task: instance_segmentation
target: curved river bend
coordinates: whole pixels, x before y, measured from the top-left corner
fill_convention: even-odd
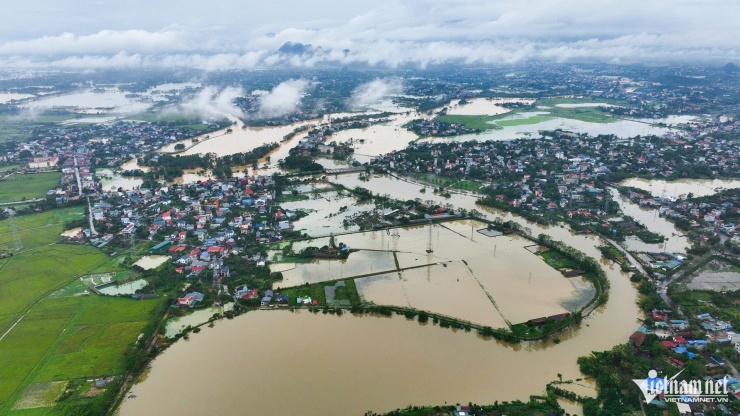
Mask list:
[[[635,303],[636,293],[627,276],[612,264],[603,264],[611,283],[609,303],[586,318],[581,327],[559,335],[560,343],[525,343],[514,346],[480,338],[474,333],[456,332],[429,324],[424,326],[399,316],[390,318],[322,315],[307,312],[271,311],[252,312],[191,335],[190,340],[177,342],[155,360],[146,379],[133,387],[120,409],[121,416],[158,414],[158,408],[185,415],[197,415],[206,413],[229,414],[267,409],[275,415],[360,415],[369,410],[382,412],[412,404],[465,403],[469,401],[480,403],[527,398],[532,394],[542,393],[547,382],[555,380],[560,372],[567,380],[581,377],[576,362],[578,357],[625,342],[638,325],[639,312]],[[543,228],[497,211],[502,218],[513,219],[530,228],[534,235],[544,232],[598,259],[599,240],[592,236],[574,235],[560,227]],[[417,185],[386,177],[379,177],[357,185],[401,198],[419,194]],[[450,200],[441,200],[468,209],[476,208],[473,196],[457,195]],[[352,187],[359,180],[353,176],[340,177],[336,180]]]

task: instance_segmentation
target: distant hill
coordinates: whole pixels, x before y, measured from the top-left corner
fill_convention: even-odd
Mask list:
[[[303,44],[299,42],[291,42],[289,41],[284,44],[278,49],[278,53],[290,55],[303,55],[309,53],[313,53],[315,49],[311,44]]]
[[[727,64],[723,66],[723,70],[727,73],[736,73],[738,70],[738,66],[733,63],[727,63]]]

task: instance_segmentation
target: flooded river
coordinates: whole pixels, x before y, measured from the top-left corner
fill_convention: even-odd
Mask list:
[[[639,324],[635,289],[618,267],[605,262],[604,267],[611,282],[610,301],[586,318],[581,327],[559,335],[560,343],[525,343],[514,346],[479,338],[475,333],[456,332],[429,324],[425,326],[398,316],[390,318],[316,315],[307,312],[269,311],[254,312],[230,321],[223,321],[192,336],[189,341],[179,341],[154,361],[148,378],[131,389],[135,397],[125,400],[120,410],[121,416],[156,414],[158,408],[188,415],[208,413],[231,413],[268,406],[273,414],[360,415],[369,410],[381,412],[408,405],[465,402],[490,403],[497,400],[527,399],[530,394],[543,393],[545,384],[561,373],[567,380],[581,377],[575,360],[580,356],[625,342]],[[363,183],[354,175],[343,175],[335,180],[348,186],[359,185],[400,199],[419,194],[419,186],[384,175]],[[592,236],[574,235],[562,227],[543,227],[517,219],[505,213],[488,210],[488,214],[516,220],[536,234],[545,232],[597,258],[600,240]],[[449,199],[426,194],[425,198],[469,209],[476,209],[474,196],[456,195]],[[533,287],[531,291],[545,295],[548,289]],[[534,307],[537,301],[532,299],[528,305]],[[185,368],[189,377],[181,377]]]
[[[315,315],[306,311],[259,311],[221,322],[174,344],[153,362],[151,371],[145,381],[134,386],[119,410],[121,416],[159,414],[161,409],[185,415],[251,413],[264,409],[275,415],[360,415],[369,410],[383,412],[408,405],[476,402],[480,403],[527,398],[532,394],[543,394],[545,385],[561,373],[564,379],[580,378],[576,358],[626,342],[629,335],[639,326],[636,292],[627,275],[611,262],[601,261],[611,283],[609,302],[588,316],[581,326],[558,335],[560,343],[538,342],[510,345],[480,338],[477,334],[444,329],[430,323],[423,325],[396,315],[392,317]],[[477,316],[484,304],[480,298],[455,297],[454,293],[468,293],[474,286],[470,275],[482,277],[479,285],[500,296],[501,315],[512,321],[545,311],[542,304],[568,311],[565,300],[574,293],[586,293],[587,286],[574,281],[554,288],[533,273],[530,287],[528,270],[539,260],[522,248],[495,253],[525,271],[518,281],[496,286],[495,275],[516,273],[515,266],[489,263],[491,241],[498,239],[472,234],[472,238],[455,240],[455,249],[441,248],[450,234],[470,236],[470,225],[451,226],[444,234],[436,226],[432,233],[440,235],[430,256],[423,250],[428,240],[424,235],[403,234],[398,238],[381,231],[365,237],[360,234],[337,236],[337,240],[364,251],[353,253],[347,263],[326,260],[309,265],[286,265],[283,284],[325,280],[380,267],[395,268],[395,261],[388,253],[396,250],[399,267],[436,263],[400,274],[395,271],[357,281],[360,292],[368,300],[381,303],[418,305],[429,309],[459,303],[465,306],[453,311],[468,311]],[[355,174],[332,177],[331,181],[350,187],[359,186],[402,200],[420,198],[438,204],[480,211],[489,217],[516,221],[535,235],[545,233],[595,258],[602,258],[597,248],[601,240],[593,236],[575,235],[562,226],[540,226],[505,213],[476,205],[475,195],[455,194],[449,199],[429,193],[420,194],[421,185],[383,175],[362,182]],[[687,243],[671,223],[616,196],[623,211],[669,238],[669,249],[678,250]],[[379,140],[389,132],[382,132],[366,151],[371,154],[404,146],[405,137],[396,142]],[[328,211],[322,211],[307,223],[307,229],[318,229]],[[343,132],[334,139],[347,140],[361,138],[359,130]],[[637,122],[630,134],[642,134],[646,126]],[[593,385],[586,384],[578,394],[593,394]],[[521,302],[515,294],[530,291],[532,296]],[[474,241],[487,248],[479,253],[472,248]],[[203,151],[209,151],[214,144],[204,143]],[[437,264],[452,260],[447,267]],[[613,133],[615,122],[607,125]],[[460,259],[470,259],[467,267]],[[451,256],[454,250],[466,252]]]

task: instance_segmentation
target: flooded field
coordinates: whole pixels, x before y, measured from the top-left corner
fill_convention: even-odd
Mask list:
[[[8,103],[9,102],[13,100],[22,100],[24,99],[33,97],[34,96],[30,94],[12,93],[0,93],[0,104]]]
[[[246,127],[242,121],[232,116],[228,118],[237,124],[231,126],[232,132],[228,134],[225,129],[210,133],[210,139],[204,140],[200,138],[201,142],[190,149],[182,153],[183,155],[211,153],[221,156],[242,152],[246,152],[265,144],[281,141],[285,135],[291,132],[296,128],[302,126],[313,123],[311,121],[307,121],[295,123],[285,126],[275,127]],[[170,150],[169,147],[162,149],[165,151]],[[171,146],[174,151],[174,142]]]
[[[740,180],[736,179],[682,179],[674,181],[639,179],[641,178],[631,178],[620,183],[620,185],[634,187],[648,191],[654,196],[661,197],[674,197],[685,196],[691,193],[696,197],[710,195],[722,190],[727,189],[740,188]]]
[[[345,194],[341,194],[334,191],[313,194],[309,192],[311,199],[293,202],[284,202],[279,204],[284,210],[300,210],[308,212],[307,216],[294,223],[294,228],[313,236],[323,236],[335,233],[359,230],[359,226],[353,224],[343,225],[343,221],[360,212],[372,210],[375,206],[370,202],[358,204],[355,198]]]
[[[658,215],[658,211],[655,209],[644,208],[629,201],[627,197],[619,195],[615,189],[611,189],[612,196],[613,200],[618,201],[621,209],[624,214],[633,218],[645,226],[648,230],[663,235],[666,239],[665,243],[655,244],[648,244],[643,242],[636,237],[626,237],[624,245],[628,250],[635,251],[665,251],[669,250],[683,253],[690,246],[687,238],[682,231],[676,229],[674,225],[665,218]]]
[[[24,103],[22,107],[31,108],[44,108],[65,107],[77,109],[84,113],[89,112],[83,110],[90,110],[103,111],[113,113],[131,113],[143,111],[149,108],[149,104],[130,99],[126,97],[126,93],[116,89],[110,89],[103,91],[85,91],[43,98]]]
[[[336,240],[361,251],[352,253],[347,261],[323,260],[315,263],[297,264],[294,269],[284,272],[284,279],[281,285],[285,287],[374,273],[383,274],[356,279],[360,294],[365,300],[382,305],[409,306],[500,328],[539,317],[577,310],[593,298],[595,292],[592,285],[580,278],[568,279],[526,248],[535,244],[521,237],[513,236],[487,237],[474,231],[486,227],[482,222],[463,220],[434,225],[432,229],[432,253],[427,253],[429,227],[419,226],[335,236]],[[294,244],[294,251],[309,245],[322,246],[329,243],[327,238]]]
[[[530,105],[533,100],[511,99],[492,99],[479,98],[467,100],[469,102],[465,104],[459,104],[459,100],[455,100],[449,103],[447,114],[452,115],[485,115],[492,116],[506,113],[512,110],[499,105],[503,103],[514,102],[524,102]]]
[[[657,127],[636,121],[626,120],[620,120],[609,123],[586,122],[578,120],[562,118],[556,118],[532,124],[525,124],[513,126],[504,126],[498,130],[492,130],[479,134],[463,135],[452,138],[445,138],[425,139],[425,141],[464,141],[509,140],[518,138],[539,137],[539,131],[560,129],[580,133],[585,133],[595,136],[602,134],[613,134],[619,137],[633,137],[639,135],[661,135],[669,131],[669,128]]]
[[[214,314],[221,313],[222,309],[219,307],[208,307],[210,308],[200,309],[187,315],[170,319],[167,323],[165,329],[165,337],[173,337],[189,326],[195,327],[207,322]]]
[[[482,339],[473,333],[443,329],[431,324],[422,325],[398,316],[392,318],[314,315],[305,311],[257,311],[230,321],[222,321],[176,344],[155,360],[149,377],[130,391],[135,398],[126,399],[120,410],[121,416],[154,414],[153,409],[166,408],[181,414],[230,413],[259,408],[269,403],[271,412],[278,415],[308,414],[325,415],[362,414],[369,410],[381,412],[412,404],[488,402],[526,398],[544,391],[545,384],[561,373],[564,379],[580,378],[576,358],[623,343],[639,324],[635,290],[629,278],[610,262],[601,262],[611,283],[609,302],[589,315],[580,327],[558,335],[560,344],[539,342],[510,345]],[[306,264],[278,264],[284,275],[283,286],[374,273],[355,280],[363,297],[371,302],[418,307],[498,326],[574,309],[592,296],[592,286],[581,279],[566,279],[525,248],[529,241],[503,236],[491,238],[475,233],[475,224],[462,222],[433,227],[433,253],[426,253],[429,230],[421,226],[398,230],[398,236],[382,231],[335,236],[337,241],[358,249],[346,262],[328,259]],[[597,248],[601,240],[595,236],[575,235],[564,227],[533,224],[503,212],[476,205],[474,195],[454,194],[451,198],[419,193],[420,185],[383,175],[362,182],[357,175],[339,175],[329,180],[350,187],[359,186],[403,200],[418,196],[433,203],[480,211],[489,217],[516,221],[535,235],[543,232],[595,258],[602,258]],[[621,136],[658,133],[662,130],[632,121],[601,124],[558,119],[529,126],[519,126],[457,140],[511,139],[518,131],[557,128],[594,133],[616,133]],[[410,137],[392,122],[387,125],[339,133],[334,139],[365,139],[365,148],[356,153],[372,155],[404,147]],[[305,223],[308,230],[332,229],[342,223],[337,217],[325,218],[336,207],[324,208],[319,200],[314,217]],[[674,226],[657,217],[653,226],[669,239],[668,250],[686,247]],[[650,227],[653,214],[617,197],[621,209]],[[227,140],[219,151],[235,152]],[[593,394],[592,386],[584,386],[578,394]],[[327,238],[309,243],[320,246],[329,242]],[[177,396],[165,393],[174,390],[185,393]],[[188,369],[189,377],[181,377],[183,367]],[[312,201],[300,201],[295,206],[304,206]],[[201,151],[211,151],[215,141]]]
[[[343,130],[335,133],[327,140],[339,143],[345,143],[351,141],[353,147],[356,155],[374,156],[406,148],[410,142],[418,139],[417,135],[402,126],[416,118],[429,118],[429,116],[423,116],[415,112],[392,116],[388,123],[374,125],[361,129],[353,129]]]
[[[139,266],[146,270],[153,269],[157,267],[162,264],[166,263],[170,258],[167,256],[144,256],[134,263],[134,266]]]
[[[306,312],[260,311],[218,324],[175,344],[154,362],[150,376],[130,392],[138,397],[125,400],[120,412],[121,416],[154,414],[149,409],[166,408],[185,414],[232,413],[245,408],[256,408],[267,402],[276,404],[270,409],[277,415],[309,414],[326,415],[362,414],[368,410],[385,411],[412,404],[473,401],[486,404],[498,400],[527,399],[529,395],[543,392],[545,384],[561,373],[565,379],[581,378],[576,362],[578,357],[623,343],[637,327],[639,314],[635,301],[636,292],[626,275],[610,262],[602,263],[611,284],[609,303],[590,314],[580,327],[559,335],[560,343],[526,343],[514,346],[482,339],[472,333],[457,332],[430,325],[423,326],[398,316],[388,318],[314,315]],[[597,248],[601,240],[593,236],[575,235],[562,227],[544,227],[521,220],[506,213],[477,206],[473,196],[457,195],[449,199],[426,194],[425,198],[517,221],[536,235],[544,232],[596,258],[601,258]],[[360,185],[402,199],[419,194],[419,186],[384,175],[363,183],[354,175],[341,175],[335,180],[348,186]],[[338,240],[356,248],[394,248],[393,236],[376,231],[363,238],[361,234],[338,236]],[[195,400],[183,400],[165,393],[174,389],[185,392]],[[416,242],[401,242],[397,244],[424,247],[428,236],[420,236]],[[404,264],[423,259],[410,253]],[[284,387],[301,385],[286,397]],[[179,377],[184,366],[192,377]],[[398,293],[381,289],[375,293],[390,293],[400,297]],[[510,377],[511,374],[527,374],[527,377]],[[367,246],[361,247],[356,239],[363,240]],[[231,365],[222,366],[225,356]],[[342,272],[344,265],[331,270]],[[309,381],[299,374],[311,375]],[[243,394],[247,385],[251,394]],[[474,236],[475,241],[488,237]],[[468,225],[458,232],[469,231]]]
[[[140,178],[132,177],[125,177],[116,173],[110,169],[98,169],[96,173],[101,179],[101,186],[104,191],[115,190],[119,188],[128,189],[132,189],[140,187],[144,181]]]
[[[102,294],[109,295],[128,295],[136,293],[136,289],[137,290],[141,289],[147,285],[147,281],[144,279],[139,279],[118,285],[112,285],[99,289]]]
[[[314,283],[332,280],[385,271],[391,271],[395,269],[392,253],[377,251],[362,250],[351,254],[350,259],[344,260],[316,260],[311,263],[303,263],[295,264],[295,268],[283,272],[283,279],[279,284],[280,287],[289,287],[301,285],[305,283]]]

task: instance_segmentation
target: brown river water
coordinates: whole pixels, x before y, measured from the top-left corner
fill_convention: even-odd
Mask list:
[[[313,314],[307,311],[259,311],[221,322],[179,341],[154,360],[146,377],[132,388],[119,410],[121,416],[170,413],[183,415],[268,413],[276,415],[361,415],[368,411],[383,412],[409,405],[525,400],[532,394],[542,394],[546,384],[562,374],[564,379],[580,378],[576,358],[623,343],[639,325],[640,313],[635,303],[636,289],[614,263],[601,261],[611,283],[609,302],[591,313],[580,326],[557,335],[561,342],[530,342],[512,345],[481,338],[477,334],[441,328],[431,323],[423,325],[400,316],[387,317]],[[474,225],[463,223],[433,228],[434,252],[427,257],[425,228],[400,230],[397,238],[383,232],[337,236],[337,240],[363,250],[352,254],[347,262],[324,262],[284,267],[287,282],[319,281],[396,267],[390,251],[397,251],[400,266],[430,264],[400,274],[395,271],[357,281],[362,296],[374,302],[422,307],[495,325],[506,319],[514,323],[547,313],[566,310],[591,286],[550,274],[541,260],[522,247],[525,243],[509,237],[490,238],[470,232]],[[540,226],[505,213],[475,205],[475,195],[455,194],[449,199],[420,191],[420,185],[382,175],[363,182],[356,174],[331,177],[331,181],[350,187],[359,186],[400,199],[422,198],[434,203],[481,211],[490,218],[514,219],[534,234],[545,233],[599,259],[597,247],[602,241],[594,236],[575,235],[561,226]],[[669,250],[683,251],[686,241],[670,223],[617,197],[621,208],[643,223],[669,237]],[[364,133],[398,134],[398,142],[389,143],[367,139],[367,155],[404,147],[408,139],[397,124],[367,128]],[[306,231],[341,231],[321,223],[328,214],[337,211],[336,203],[307,222]],[[220,152],[220,142],[214,139],[191,150]],[[270,142],[291,130],[292,126],[248,145]],[[496,301],[498,312],[481,295],[481,285]],[[346,131],[335,137],[341,141],[356,137],[359,131]],[[578,394],[593,394],[593,386],[586,382]],[[570,404],[566,407],[571,414],[579,408]],[[231,153],[244,150],[239,146],[229,148]],[[433,264],[448,261],[448,267]],[[495,259],[490,245],[496,246]]]
[[[482,339],[472,332],[454,331],[429,324],[424,326],[399,316],[391,318],[317,315],[308,312],[270,311],[252,312],[192,335],[189,341],[178,341],[154,361],[146,379],[133,387],[120,409],[120,415],[155,415],[162,409],[186,415],[250,413],[255,409],[268,408],[275,415],[360,415],[369,410],[380,412],[412,404],[464,403],[471,401],[480,403],[527,398],[544,391],[545,384],[561,373],[565,379],[581,378],[576,359],[595,350],[605,350],[624,341],[637,328],[639,313],[635,304],[636,292],[626,276],[614,265],[604,264],[612,286],[608,303],[591,314],[580,327],[559,335],[560,344],[540,342],[513,345]],[[592,236],[573,235],[561,227],[542,228],[523,222],[535,234],[545,232],[593,256],[598,256],[599,240]],[[416,185],[381,176],[364,183],[365,187],[399,193],[399,198],[419,194]],[[459,206],[475,208],[473,196],[455,196],[447,201]],[[540,298],[533,296],[527,302],[533,308],[539,307]],[[548,288],[535,288],[532,292],[547,297]],[[526,310],[527,305],[518,305],[516,299],[508,299],[514,308]],[[355,176],[339,177],[344,182],[358,181]]]

